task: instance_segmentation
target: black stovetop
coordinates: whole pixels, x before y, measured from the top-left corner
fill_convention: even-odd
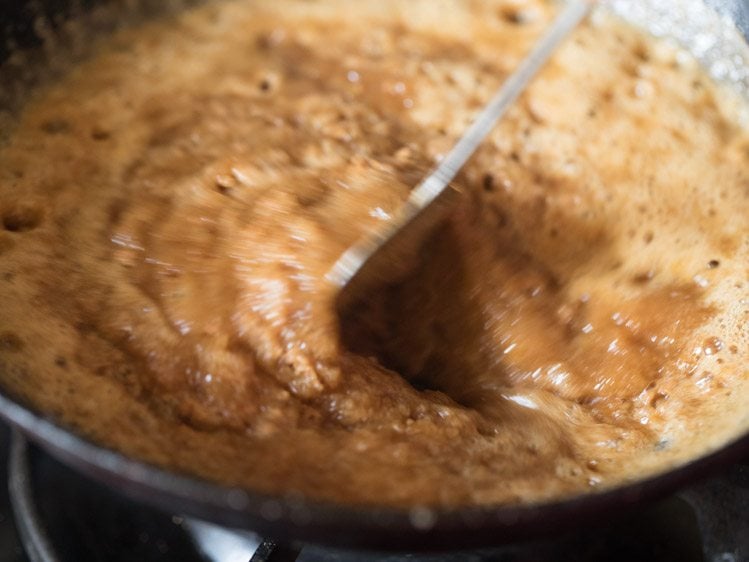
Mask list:
[[[430,555],[386,554],[338,551],[310,545],[302,546],[297,562],[363,561],[370,562],[397,562],[404,560],[431,562],[483,561],[516,562],[560,560],[585,562],[592,561],[628,562],[632,561],[687,562],[749,562],[749,468],[740,465],[731,468],[725,473],[680,494],[627,513],[613,515],[595,525],[551,538],[489,551]],[[40,525],[46,534],[59,562],[120,561],[238,562],[251,559],[253,550],[260,540],[257,536],[234,534],[225,530],[137,504],[79,475],[35,447],[27,450],[31,495]],[[11,505],[7,485],[0,492],[0,562],[33,562],[25,552]],[[0,477],[6,481],[10,431],[0,425]],[[291,560],[288,552],[276,552],[276,559]],[[703,546],[707,546],[711,553],[703,556]],[[259,552],[253,560],[263,559]]]

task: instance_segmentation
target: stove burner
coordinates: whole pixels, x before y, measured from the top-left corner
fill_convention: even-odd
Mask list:
[[[616,562],[636,560],[658,560],[662,562],[749,562],[749,465],[737,465],[722,476],[697,485],[676,496],[594,526],[546,539],[484,551],[426,555],[365,553],[336,550],[310,545],[295,547],[280,545],[247,532],[229,530],[209,523],[163,513],[132,501],[104,486],[86,479],[14,433],[8,462],[10,501],[21,541],[26,551],[26,556],[5,557],[0,551],[0,562],[132,561],[157,562],[176,560],[183,562],[398,562],[405,561],[436,562],[481,561],[510,562],[571,560],[581,562],[605,560]],[[3,497],[0,495],[0,539],[9,523],[2,520]],[[6,449],[7,433],[0,430],[0,452]]]
[[[24,438],[15,432],[11,444],[8,470],[9,474],[8,482],[12,507],[24,547],[31,562],[57,562],[58,559],[37,514],[32,495],[31,483],[29,479],[28,460],[26,452],[27,444]]]
[[[86,479],[26,441],[19,433],[13,432],[8,462],[10,502],[26,557],[9,559],[15,562],[27,559],[31,562],[80,562],[95,561],[118,562],[163,562],[169,560],[184,562],[208,562],[209,560],[200,553],[184,524],[184,519],[144,508],[98,484]],[[0,553],[0,561],[6,561]]]

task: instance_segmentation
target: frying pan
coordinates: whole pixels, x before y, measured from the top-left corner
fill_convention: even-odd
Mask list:
[[[231,527],[250,530],[281,540],[311,542],[329,545],[384,550],[438,550],[485,547],[537,536],[590,521],[594,517],[617,513],[641,503],[669,494],[719,468],[749,455],[749,434],[741,436],[716,451],[662,474],[611,490],[545,504],[474,507],[442,510],[370,508],[353,507],[286,497],[274,497],[242,489],[234,489],[164,471],[86,440],[10,396],[0,392],[0,415],[60,460],[120,492],[169,512],[183,514]],[[44,38],[68,35],[71,23],[96,27],[96,33],[107,32],[124,20],[111,14],[127,12],[129,19],[147,18],[165,10],[179,9],[190,2],[109,1],[109,18],[100,14],[92,18],[105,2],[93,0],[36,1],[0,0],[0,63],[6,60],[4,76],[12,76],[23,88],[4,88],[6,95],[0,94],[0,111],[20,102],[17,95],[37,76],[32,64],[44,64]],[[736,0],[710,3],[729,16],[749,37],[749,4]],[[611,0],[614,9],[633,3]],[[37,53],[10,60],[11,53]],[[749,87],[749,71],[738,77]]]

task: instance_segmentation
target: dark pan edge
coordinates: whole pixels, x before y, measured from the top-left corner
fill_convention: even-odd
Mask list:
[[[130,458],[82,438],[0,394],[0,416],[18,428],[58,459],[111,488],[132,498],[172,513],[195,517],[231,527],[251,530],[280,540],[309,542],[331,546],[366,548],[380,550],[444,550],[489,547],[547,535],[589,522],[597,516],[613,517],[639,504],[657,499],[675,491],[681,487],[749,454],[749,434],[707,455],[671,471],[634,483],[600,493],[584,495],[550,504],[465,508],[452,510],[418,511],[429,522],[420,528],[414,525],[413,520],[425,521],[406,510],[342,506],[293,498],[281,498],[226,487],[189,477],[177,475]]]

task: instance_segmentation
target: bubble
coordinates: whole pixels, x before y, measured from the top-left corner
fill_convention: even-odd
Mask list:
[[[425,507],[414,507],[409,514],[409,518],[412,525],[418,530],[427,531],[431,529],[436,522],[436,515],[432,510]]]
[[[262,504],[260,509],[260,513],[263,518],[269,521],[276,521],[282,517],[283,511],[281,504],[279,502],[271,500],[272,501],[267,501]]]
[[[15,333],[11,332],[2,332],[0,335],[0,351],[5,351],[18,352],[24,349],[24,344],[22,340]]]
[[[227,503],[232,509],[239,510],[245,509],[249,503],[249,499],[246,492],[240,489],[233,489],[228,492],[226,498]]]
[[[71,127],[69,122],[63,119],[59,118],[53,118],[46,121],[42,123],[41,128],[45,133],[53,135],[60,134],[68,133],[70,131]]]
[[[11,232],[23,232],[32,230],[38,227],[42,221],[43,214],[40,208],[28,205],[17,205],[5,210],[2,214],[2,225],[5,230]]]

